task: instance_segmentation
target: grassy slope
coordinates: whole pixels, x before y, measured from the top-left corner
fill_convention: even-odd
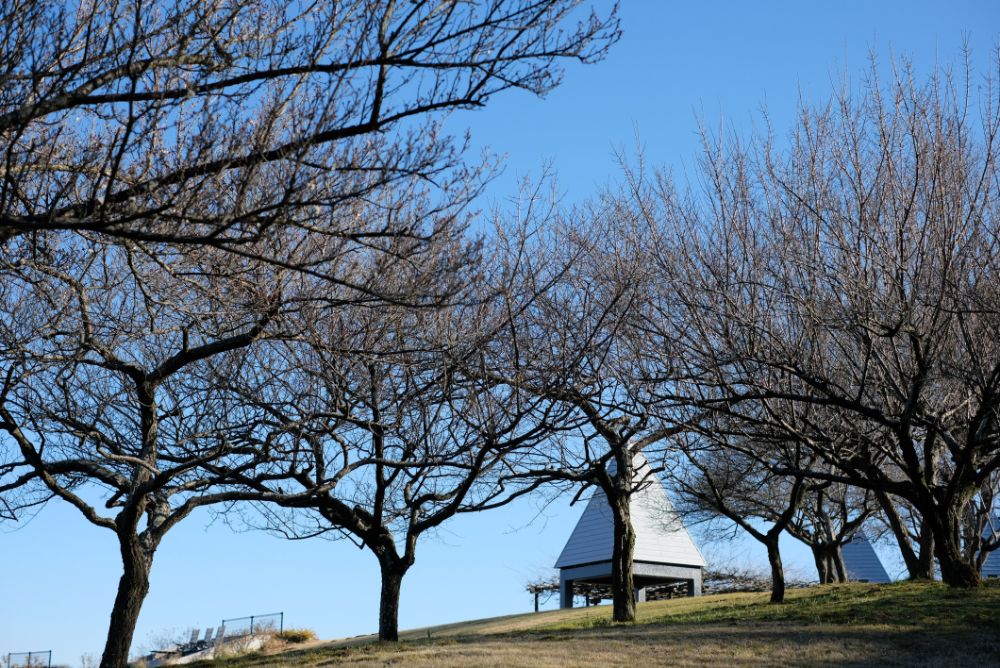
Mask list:
[[[612,666],[658,665],[689,666],[723,663],[728,666],[766,663],[770,665],[985,665],[1000,664],[1000,586],[993,585],[972,591],[960,591],[929,583],[900,583],[888,585],[829,586],[790,591],[787,605],[769,605],[765,594],[732,594],[640,604],[637,624],[612,625],[609,606],[511,616],[405,632],[399,645],[383,645],[364,638],[333,642],[280,654],[248,656],[199,665],[230,668],[274,666],[482,666],[486,667],[607,665]]]

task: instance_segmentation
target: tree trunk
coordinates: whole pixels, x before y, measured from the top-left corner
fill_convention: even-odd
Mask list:
[[[831,552],[831,556],[833,572],[835,576],[835,581],[841,583],[848,583],[848,578],[847,571],[843,556],[842,545],[838,544],[833,547]]]
[[[140,611],[149,588],[149,575],[152,562],[152,555],[145,552],[137,538],[127,539],[120,538],[120,549],[123,562],[123,573],[120,579],[116,597],[111,615],[108,634],[100,666],[104,668],[125,668],[128,664],[128,656]]]
[[[910,580],[928,580],[933,579],[933,539],[926,521],[922,522],[919,546],[919,553],[914,550],[912,542],[892,499],[884,492],[876,491],[876,497],[882,510],[895,537]]]
[[[919,553],[917,557],[917,565],[915,570],[909,573],[910,579],[921,580],[934,580],[934,560],[935,550],[934,535],[932,529],[927,521],[922,521],[921,526],[921,532],[919,540]]]
[[[633,558],[636,538],[630,516],[630,498],[627,494],[613,500],[609,498],[614,522],[614,537],[612,566],[613,620],[617,622],[631,622],[635,620],[636,607],[633,568]]]
[[[772,581],[770,603],[783,603],[785,594],[785,581],[781,556],[778,543],[778,536],[774,536],[766,541],[767,552],[771,570],[771,575]]]
[[[379,617],[379,641],[398,642],[398,627],[399,605],[402,580],[408,568],[401,560],[385,559],[380,559],[381,577],[381,587]]]
[[[949,510],[932,517],[925,516],[930,522],[933,533],[935,551],[941,571],[942,581],[953,587],[975,588],[981,584],[979,571],[966,557],[961,549],[960,530],[960,519],[957,513]]]
[[[824,543],[819,545],[810,545],[817,569],[819,584],[843,583],[848,581],[841,546],[837,544]]]
[[[831,582],[830,563],[827,553],[823,546],[817,545],[810,545],[813,556],[817,570],[819,584],[827,584]]]

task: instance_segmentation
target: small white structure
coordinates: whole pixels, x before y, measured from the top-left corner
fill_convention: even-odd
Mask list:
[[[687,581],[689,596],[700,595],[705,561],[669,501],[662,484],[651,471],[644,457],[638,453],[634,460],[635,478],[643,484],[631,497],[631,518],[636,537],[633,568],[638,600],[645,601],[645,586]],[[611,583],[614,527],[612,513],[604,493],[598,488],[589,501],[555,565],[560,571],[560,608],[573,607],[573,582]],[[607,469],[613,474],[615,470],[613,461]]]
[[[843,559],[849,581],[876,583],[889,583],[891,580],[869,540],[863,534],[859,533],[850,541],[842,546]]]

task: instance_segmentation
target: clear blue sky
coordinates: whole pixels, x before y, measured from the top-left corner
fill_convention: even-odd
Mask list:
[[[963,38],[968,39],[977,76],[993,69],[992,53],[1000,38],[1000,3],[991,0],[939,2],[919,1],[757,2],[735,1],[671,3],[654,0],[629,0],[623,8],[624,37],[604,62],[592,67],[570,66],[563,86],[542,100],[514,92],[496,99],[488,109],[452,116],[448,126],[458,132],[469,127],[478,146],[488,145],[507,156],[507,171],[490,187],[489,197],[501,202],[514,192],[517,177],[540,173],[543,162],[552,164],[567,202],[575,202],[616,176],[612,152],[617,145],[630,149],[638,136],[650,162],[681,168],[697,152],[696,119],[746,129],[765,103],[777,128],[787,128],[799,98],[822,101],[845,73],[857,78],[864,72],[873,49],[885,63],[893,53],[911,58],[920,72],[959,63]],[[287,624],[314,628],[322,638],[373,632],[377,627],[378,577],[375,558],[345,542],[310,541],[290,542],[259,533],[235,534],[205,513],[193,516],[168,535],[156,557],[150,591],[139,622],[134,650],[172,629],[216,626],[221,618],[284,610]],[[100,654],[121,565],[112,533],[92,527],[68,507],[54,503],[26,526],[0,526],[0,653],[52,649],[54,663],[77,665],[82,653]],[[555,502],[540,519],[532,501],[455,521],[420,546],[416,564],[404,582],[400,621],[403,628],[529,610],[531,601],[522,588],[527,579],[551,566],[583,508]],[[739,548],[711,546],[706,557],[748,553],[756,564],[764,562],[760,548],[747,542]],[[804,575],[812,574],[806,552],[790,548],[791,565]]]

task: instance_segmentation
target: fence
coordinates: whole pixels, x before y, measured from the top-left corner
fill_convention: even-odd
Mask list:
[[[227,619],[222,620],[221,625],[224,629],[226,639],[264,633],[283,631],[283,612],[255,615],[246,617]]]
[[[6,655],[5,668],[51,668],[51,650],[46,651],[41,651],[18,653],[10,653]]]

